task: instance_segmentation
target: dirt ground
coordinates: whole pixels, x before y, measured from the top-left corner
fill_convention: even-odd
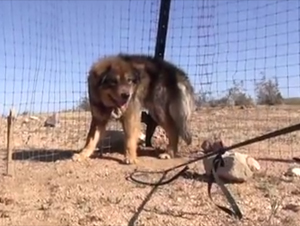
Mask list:
[[[201,176],[203,169],[201,162],[193,164],[185,175],[170,184],[159,187],[147,202],[136,219],[136,213],[151,191],[152,187],[135,184],[125,179],[135,168],[151,170],[165,169],[185,161],[191,155],[199,151],[202,141],[214,134],[221,135],[226,145],[235,143],[295,123],[299,123],[300,109],[283,107],[244,109],[233,108],[213,109],[203,109],[196,112],[193,118],[194,141],[188,148],[182,142],[180,150],[182,158],[170,160],[160,160],[155,158],[157,151],[140,149],[140,162],[138,166],[128,166],[120,164],[123,155],[119,153],[121,145],[113,145],[110,138],[106,138],[100,145],[105,152],[102,157],[97,156],[85,162],[77,163],[71,161],[70,157],[83,146],[89,123],[89,113],[81,112],[60,113],[60,126],[56,128],[46,128],[42,125],[48,115],[36,115],[38,119],[30,119],[28,115],[21,115],[16,118],[14,129],[13,177],[1,176],[0,203],[0,225],[41,225],[45,226],[90,225],[186,225],[212,226],[239,225],[267,226],[272,225],[295,226],[300,224],[300,179],[283,176],[288,167],[294,165],[291,157],[300,156],[299,144],[300,134],[294,133],[242,148],[236,151],[248,153],[259,161],[262,168],[249,183],[227,185],[244,215],[243,220],[239,222],[217,209],[207,196],[207,184]],[[0,126],[1,159],[5,156],[6,134],[6,119],[1,117]],[[217,204],[228,206],[219,188],[214,185],[212,195]],[[164,148],[165,142],[158,139],[153,141],[156,147]],[[5,161],[0,161],[0,172],[5,173]],[[152,175],[143,179],[158,180],[160,175]],[[111,123],[110,129],[120,128],[119,124]]]

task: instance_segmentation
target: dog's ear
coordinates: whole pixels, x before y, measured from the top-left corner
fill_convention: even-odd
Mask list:
[[[132,63],[133,68],[134,68],[139,71],[145,70],[145,64],[141,63]]]
[[[137,84],[140,83],[141,79],[141,71],[134,68],[133,73],[133,83]]]
[[[143,71],[145,70],[145,66],[144,64],[134,63],[132,64],[133,70],[134,83],[136,83],[136,84],[140,82],[142,75]]]
[[[111,72],[111,67],[110,65],[106,67],[104,71],[103,71],[98,75],[99,79],[97,85],[99,87],[103,85],[103,83],[104,85],[106,81],[109,76],[110,76]]]

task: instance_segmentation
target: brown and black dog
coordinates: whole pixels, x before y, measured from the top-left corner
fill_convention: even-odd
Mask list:
[[[137,163],[137,146],[141,128],[141,113],[142,109],[146,109],[153,120],[165,130],[169,140],[166,152],[158,156],[161,158],[170,158],[177,154],[178,150],[178,142],[180,137],[189,145],[192,141],[192,136],[189,127],[189,122],[192,113],[195,107],[194,98],[194,90],[185,72],[168,61],[144,55],[119,54],[117,55],[103,58],[94,63],[89,71],[88,80],[88,92],[91,109],[92,119],[85,146],[80,153],[74,155],[72,160],[79,161],[90,157],[96,148],[98,142],[105,132],[106,126],[111,117],[118,117],[122,125],[125,136],[125,163],[130,164]]]

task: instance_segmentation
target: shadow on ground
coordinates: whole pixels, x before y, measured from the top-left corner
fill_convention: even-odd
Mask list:
[[[289,163],[293,163],[298,160],[295,159],[297,158],[292,159],[294,158],[289,159],[275,158],[256,158],[256,160],[261,161],[274,162]]]
[[[182,178],[190,180],[195,180],[195,181],[208,183],[210,178],[205,173],[201,174],[200,174],[196,172],[191,171],[187,171],[182,174]]]
[[[19,149],[15,150],[12,156],[12,160],[27,160],[45,162],[54,162],[60,160],[66,160],[71,159],[74,154],[79,152],[79,150],[57,149],[42,149],[36,148],[38,149]],[[99,142],[98,149],[90,158],[100,158],[110,160],[114,160],[121,163],[121,160],[112,156],[106,156],[103,154],[112,154],[117,153],[123,156],[124,150],[124,137],[122,131],[117,131],[111,130],[106,132],[106,138]],[[138,156],[145,156],[156,157],[163,151],[159,149],[141,147],[141,145],[138,149]]]
[[[19,150],[15,150],[12,156],[13,161],[14,160],[27,160],[45,162],[54,162],[58,160],[65,160],[69,159],[73,156],[74,152],[75,151],[70,150],[66,150],[48,149],[47,150],[43,149],[17,149]]]

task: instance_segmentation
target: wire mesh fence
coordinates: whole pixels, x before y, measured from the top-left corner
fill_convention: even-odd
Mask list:
[[[75,170],[67,161],[62,165],[52,164],[58,160],[69,159],[75,151],[83,147],[91,118],[88,108],[86,77],[91,64],[100,57],[121,52],[154,55],[159,18],[160,1],[152,0],[125,0],[121,1],[2,1],[0,5],[1,23],[0,50],[1,54],[0,67],[0,110],[2,115],[0,119],[0,173],[6,170],[7,119],[10,109],[14,108],[17,114],[14,122],[13,145],[13,161],[14,173],[18,172],[18,179],[27,186],[31,186],[32,181],[26,182],[29,175],[40,176],[40,183],[51,184],[58,189],[56,180],[70,185],[70,193],[74,192],[74,197],[84,190],[70,183],[71,179],[85,178],[84,170],[80,169]],[[299,122],[300,106],[299,86],[300,82],[299,70],[300,54],[300,5],[299,1],[253,0],[244,1],[208,0],[172,0],[171,5],[164,58],[183,68],[187,72],[196,91],[197,110],[193,116],[193,142],[191,146],[180,145],[180,152],[187,155],[200,149],[201,143],[206,139],[217,135],[228,145],[235,143]],[[246,147],[239,150],[257,158],[270,173],[282,173],[292,157],[300,156],[299,145],[299,133],[293,133]],[[117,166],[113,165],[112,170],[106,163],[104,171],[91,162],[91,168],[96,178],[100,175],[105,179],[109,170],[116,172]],[[112,149],[112,135],[105,138],[100,145],[105,149]],[[27,201],[36,196],[29,192],[23,195],[24,208],[35,202]],[[61,222],[75,225],[77,217],[67,217],[61,213]],[[7,219],[16,224],[18,220],[33,222],[23,215],[14,219],[8,218],[1,223],[8,226]],[[112,122],[108,129],[122,129],[118,123]],[[117,212],[114,221],[119,224],[124,223]],[[176,224],[185,224],[186,219],[176,218]],[[153,141],[157,145],[167,145],[165,141]],[[78,204],[86,201],[85,197],[74,201]],[[106,199],[106,203],[120,204],[119,202]],[[61,201],[51,189],[53,199]],[[132,196],[129,204],[122,204],[125,209],[132,203]],[[104,215],[101,223],[110,221]],[[95,192],[94,187],[99,181],[94,181],[91,186]],[[169,163],[155,163],[155,168],[160,164],[164,166]],[[101,182],[101,186],[114,187]],[[115,211],[107,210],[113,217]],[[259,200],[263,205],[267,205],[266,201]],[[116,176],[116,182],[122,180]],[[77,205],[72,211],[78,211]],[[264,207],[261,211],[266,211],[268,207]],[[36,220],[36,224],[45,222]],[[82,183],[90,184],[88,180]]]
[[[17,131],[15,145],[16,150],[29,150],[20,154],[19,158],[25,158],[32,155],[32,150],[46,152],[46,150],[77,149],[83,144],[84,135],[88,125],[88,113],[78,108],[83,108],[86,100],[86,74],[91,63],[100,56],[118,52],[124,52],[153,54],[158,20],[159,3],[155,1],[128,1],[117,4],[104,1],[100,3],[92,2],[20,2],[6,1],[1,4],[3,13],[1,50],[3,52],[1,80],[1,101],[3,118],[7,115],[10,108],[15,107],[18,113]],[[199,106],[209,107],[213,114],[199,113],[200,140],[215,132],[220,134],[229,142],[236,142],[281,127],[297,120],[299,72],[299,7],[297,1],[190,1],[186,2],[174,0],[171,5],[170,17],[165,58],[178,64],[187,71],[196,90]],[[298,145],[296,135],[291,135],[251,148],[252,152],[260,153],[265,152],[283,157],[292,157]],[[48,128],[43,125],[48,115],[57,114],[59,127]],[[2,121],[2,143],[5,144],[6,123]],[[223,106],[241,106],[244,110],[228,109]],[[53,151],[46,153],[54,158]],[[18,9],[24,9],[21,14]]]
[[[291,1],[194,1],[189,3],[173,0],[172,6],[166,53],[166,58],[174,61],[187,70],[197,91],[198,102],[201,107],[198,114],[197,133],[202,140],[214,134],[221,135],[229,145],[297,122],[299,98],[298,88],[299,74],[299,3]],[[246,151],[259,158],[278,159],[289,159],[295,155],[299,155],[297,138],[297,134],[288,135],[247,147],[242,151]]]
[[[154,50],[159,3],[155,1],[128,1],[115,3],[106,1],[96,2],[72,1],[57,2],[5,1],[0,4],[5,19],[2,22],[2,34],[1,51],[3,52],[1,80],[1,104],[2,122],[1,137],[2,149],[5,150],[6,136],[6,124],[4,120],[12,106],[18,113],[14,138],[14,155],[17,160],[32,159],[43,161],[53,161],[61,157],[61,151],[78,150],[83,144],[89,124],[90,116],[86,110],[87,100],[86,76],[92,62],[100,57],[117,52],[142,52],[150,55]],[[103,140],[103,147],[108,149],[111,145],[109,137]],[[112,128],[119,125],[112,124]]]

